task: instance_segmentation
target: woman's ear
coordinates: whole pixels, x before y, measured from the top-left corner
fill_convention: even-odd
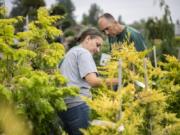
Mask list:
[[[85,38],[85,42],[86,40],[87,42],[90,40],[90,36],[88,36]]]

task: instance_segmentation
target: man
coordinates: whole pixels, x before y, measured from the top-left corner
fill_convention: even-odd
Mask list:
[[[112,15],[108,13],[106,13],[99,17],[98,21],[99,29],[107,35],[109,40],[110,45],[114,43],[120,43],[127,42],[129,43],[134,42],[135,47],[137,51],[142,51],[146,49],[146,46],[143,38],[140,32],[139,32],[133,28],[128,26],[123,25],[116,21]]]

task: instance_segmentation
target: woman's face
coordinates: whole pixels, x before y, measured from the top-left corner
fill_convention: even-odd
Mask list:
[[[98,37],[92,38],[88,37],[87,40],[87,49],[93,54],[100,52],[101,47],[103,42],[103,39],[102,38],[97,36]]]

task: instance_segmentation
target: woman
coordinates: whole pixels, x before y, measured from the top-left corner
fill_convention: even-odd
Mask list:
[[[79,95],[79,96],[73,97],[69,97],[65,98],[65,104],[66,102],[68,108],[66,112],[61,112],[59,115],[63,122],[65,127],[64,127],[67,132],[71,135],[79,135],[83,134],[78,130],[81,128],[87,128],[88,126],[88,120],[89,120],[88,116],[89,108],[86,103],[82,100],[80,96],[84,96],[91,98],[91,94],[90,89],[91,87],[98,86],[102,85],[102,79],[97,76],[97,69],[95,63],[93,59],[93,55],[98,52],[99,52],[103,41],[102,34],[101,36],[100,32],[95,29],[91,28],[90,28],[81,33],[81,34],[77,40],[80,44],[78,46],[74,47],[66,54],[64,59],[60,67],[60,70],[63,75],[69,80],[67,84],[69,86],[76,86],[80,88]],[[109,83],[109,80],[107,80],[107,83]]]

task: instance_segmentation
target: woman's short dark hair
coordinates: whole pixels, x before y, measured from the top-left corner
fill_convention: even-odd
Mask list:
[[[95,28],[89,28],[85,30],[80,34],[81,35],[77,37],[76,40],[77,42],[81,42],[85,40],[84,39],[88,36],[90,36],[90,38],[94,38],[99,37],[103,38],[102,34]]]

